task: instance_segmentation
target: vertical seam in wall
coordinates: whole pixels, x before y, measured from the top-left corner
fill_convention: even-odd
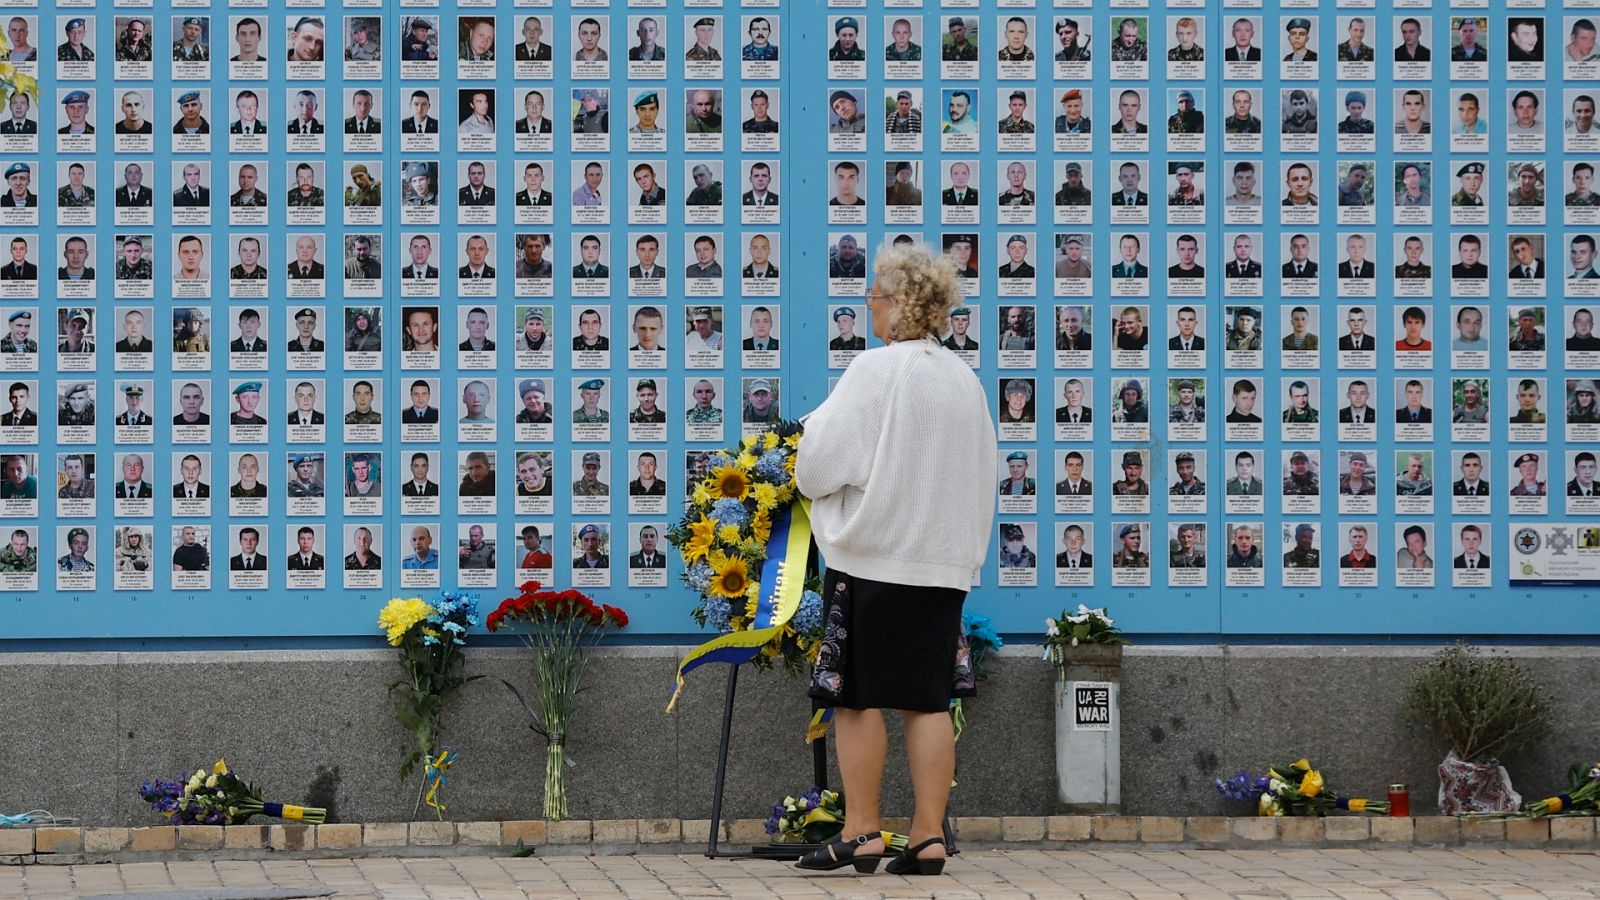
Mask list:
[[[1233,697],[1234,693],[1230,675],[1230,667],[1232,646],[1223,641],[1219,646],[1221,652],[1220,659],[1220,681],[1222,688],[1222,696],[1219,703],[1220,709],[1219,721],[1220,725],[1218,757],[1220,761],[1228,748],[1228,739],[1233,732],[1231,726]],[[1222,771],[1226,771],[1225,764]]]
[[[123,668],[125,661],[125,653],[118,652],[111,667],[114,716],[113,722],[112,743],[112,754],[113,770],[116,774],[116,785],[130,783],[131,779],[128,773],[128,763],[124,754],[124,706],[122,702]],[[114,794],[112,823],[127,822],[132,820],[132,813],[124,814],[125,804],[132,802],[125,799],[122,791],[118,791]]]

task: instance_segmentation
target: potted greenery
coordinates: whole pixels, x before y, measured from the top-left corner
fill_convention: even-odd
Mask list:
[[[1440,780],[1438,800],[1442,815],[1476,812],[1509,812],[1520,808],[1521,800],[1500,760],[1518,750],[1536,743],[1549,731],[1551,700],[1529,673],[1503,654],[1487,653],[1463,642],[1439,651],[1418,665],[1404,693],[1404,707],[1414,725],[1449,750],[1438,769]]]
[[[1055,666],[1058,684],[1056,711],[1056,749],[1059,799],[1062,812],[1115,812],[1120,806],[1120,729],[1119,686],[1123,647],[1129,643],[1103,608],[1092,609],[1080,604],[1076,613],[1064,610],[1059,617],[1047,619],[1044,658]]]

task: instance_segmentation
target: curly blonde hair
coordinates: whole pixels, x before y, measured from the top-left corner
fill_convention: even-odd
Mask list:
[[[876,290],[892,304],[888,313],[891,332],[897,340],[914,340],[940,333],[946,324],[950,310],[962,302],[963,297],[956,267],[949,257],[934,251],[924,244],[905,244],[881,248],[876,254],[874,268]]]

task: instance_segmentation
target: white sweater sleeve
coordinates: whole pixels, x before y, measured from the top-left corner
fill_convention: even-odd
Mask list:
[[[795,478],[798,487],[805,496],[815,499],[833,494],[848,486],[863,487],[870,477],[884,419],[882,407],[890,381],[888,354],[863,354],[852,361],[828,398],[806,419],[804,436],[797,455]]]

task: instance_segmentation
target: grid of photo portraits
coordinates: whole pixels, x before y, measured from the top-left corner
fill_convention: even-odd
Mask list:
[[[863,300],[877,246],[929,242],[953,257],[966,289],[942,342],[976,369],[993,401],[1001,445],[991,586],[1059,588],[1486,588],[1506,584],[1519,527],[1599,516],[1600,259],[1598,7],[1471,3],[1136,0],[843,0],[801,10],[773,1],[427,3],[177,0],[169,8],[70,1],[6,14],[0,156],[4,176],[0,362],[9,401],[0,418],[0,591],[308,592],[545,584],[682,591],[665,533],[715,449],[806,411],[869,344]]]

